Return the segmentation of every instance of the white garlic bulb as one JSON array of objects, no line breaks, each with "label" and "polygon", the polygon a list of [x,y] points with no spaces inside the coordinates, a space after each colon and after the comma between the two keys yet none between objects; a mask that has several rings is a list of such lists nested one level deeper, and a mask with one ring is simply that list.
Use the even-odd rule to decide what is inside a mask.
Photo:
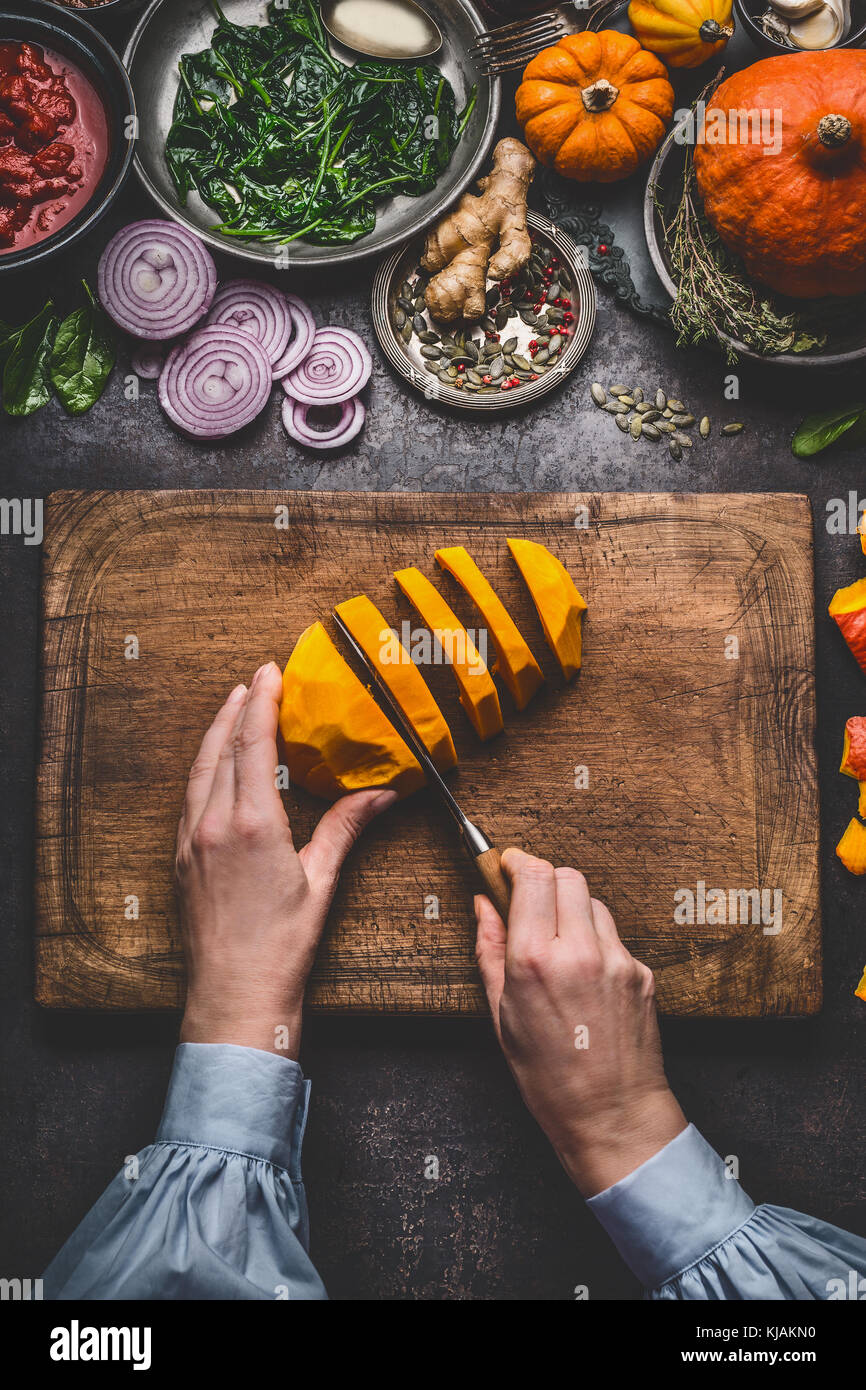
[{"label": "white garlic bulb", "polygon": [[804,19],[824,6],[826,0],[773,0],[772,9],[785,19],[794,22]]},{"label": "white garlic bulb", "polygon": [[836,45],[844,39],[851,27],[850,0],[824,0],[820,7],[798,21],[790,24],[789,32],[790,40],[799,48],[812,51],[828,49]]}]

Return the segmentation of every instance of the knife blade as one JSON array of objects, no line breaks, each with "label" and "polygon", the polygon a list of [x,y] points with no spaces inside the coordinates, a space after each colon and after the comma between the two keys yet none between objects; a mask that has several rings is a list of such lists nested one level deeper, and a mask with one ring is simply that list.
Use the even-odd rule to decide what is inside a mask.
[{"label": "knife blade", "polygon": [[479,827],[470,820],[458,803],[389,688],[339,614],[333,612],[334,621],[372,683],[380,709],[420,764],[431,786],[439,795],[460,832],[464,846],[484,884],[484,888],[503,920],[507,923],[510,898],[510,888],[501,868],[499,852]]}]

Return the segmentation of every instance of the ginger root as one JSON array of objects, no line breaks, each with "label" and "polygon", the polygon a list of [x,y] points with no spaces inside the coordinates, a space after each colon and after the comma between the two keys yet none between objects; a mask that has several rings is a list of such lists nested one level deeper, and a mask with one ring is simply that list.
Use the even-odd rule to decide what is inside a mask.
[{"label": "ginger root", "polygon": [[[510,137],[498,142],[493,153],[494,164],[491,173],[477,182],[481,195],[464,194],[455,210],[442,220],[427,237],[421,265],[424,270],[437,272],[428,284],[425,295],[426,305],[434,319],[448,324],[459,319],[478,320],[486,312],[486,277],[499,281],[515,273],[530,259],[531,243],[526,224],[527,196],[535,167],[535,158],[523,144]],[[498,238],[499,246],[495,254],[491,254]]]}]

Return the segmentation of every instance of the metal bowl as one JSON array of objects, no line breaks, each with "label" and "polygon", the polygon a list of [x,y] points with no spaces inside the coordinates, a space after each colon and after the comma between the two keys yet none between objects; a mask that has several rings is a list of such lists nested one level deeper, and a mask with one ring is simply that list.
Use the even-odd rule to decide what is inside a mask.
[{"label": "metal bowl", "polygon": [[[804,51],[781,42],[765,34],[760,23],[761,16],[770,8],[771,0],[734,0],[735,13],[752,40],[761,51],[768,55],[782,55],[799,53]],[[852,0],[851,7],[852,28],[842,43],[835,45],[836,48],[854,48],[863,47],[866,36],[866,0]]]},{"label": "metal bowl", "polygon": [[[275,244],[251,241],[239,245],[236,238],[225,237],[213,229],[217,215],[192,192],[185,207],[180,208],[164,157],[164,144],[171,123],[178,82],[178,62],[182,54],[207,49],[215,24],[213,11],[206,0],[154,0],[132,33],[124,58],[136,95],[140,117],[140,139],[134,166],[142,183],[164,213],[199,234],[211,247],[254,263],[274,267]],[[374,230],[351,245],[319,247],[300,240],[290,244],[292,265],[331,265],[356,261],[394,247],[437,218],[475,178],[494,141],[500,105],[500,83],[477,72],[467,52],[485,26],[470,0],[437,0],[426,5],[443,33],[443,49],[432,59],[453,85],[459,109],[467,100],[473,86],[478,86],[477,102],[449,166],[433,191],[416,198],[399,196],[381,201]],[[241,24],[265,23],[267,6],[259,0],[225,0],[223,8],[230,21]],[[333,45],[334,51],[348,60],[350,55]]]},{"label": "metal bowl", "polygon": [[[676,141],[677,133],[689,123],[688,115],[669,134],[660,148],[649,173],[644,200],[644,229],[649,254],[656,273],[672,300],[676,298],[678,287],[673,277],[664,242],[662,217],[658,203],[667,217],[672,212],[682,189],[682,163],[687,146]],[[740,357],[767,364],[788,368],[824,368],[845,365],[866,357],[866,323],[862,315],[856,322],[853,314],[851,323],[829,334],[827,346],[821,352],[761,354],[726,334],[721,337]],[[788,300],[786,304],[787,312],[808,307],[809,301]]]},{"label": "metal bowl", "polygon": [[132,166],[135,141],[129,138],[135,112],[133,92],[121,60],[103,36],[75,12],[47,0],[16,0],[13,6],[0,5],[0,41],[29,41],[65,56],[84,73],[102,100],[107,119],[110,140],[107,163],[102,177],[87,202],[73,218],[55,232],[28,246],[0,253],[0,274],[24,269],[51,256],[68,247],[97,224],[118,194]]},{"label": "metal bowl", "polygon": [[[529,382],[512,391],[488,395],[469,394],[464,390],[444,385],[426,369],[418,340],[413,338],[409,345],[403,342],[393,322],[402,283],[417,269],[424,241],[419,237],[384,261],[377,270],[372,288],[372,318],[377,337],[388,360],[402,378],[432,401],[463,411],[486,413],[520,407],[534,402],[562,384],[584,355],[593,333],[596,319],[596,295],[593,280],[581,251],[569,237],[545,217],[531,211],[527,215],[528,226],[538,239],[554,249],[569,271],[571,282],[570,295],[575,316],[572,335],[556,366],[533,382]],[[533,330],[513,319],[508,328],[519,338],[518,350],[522,350],[533,336]]]}]

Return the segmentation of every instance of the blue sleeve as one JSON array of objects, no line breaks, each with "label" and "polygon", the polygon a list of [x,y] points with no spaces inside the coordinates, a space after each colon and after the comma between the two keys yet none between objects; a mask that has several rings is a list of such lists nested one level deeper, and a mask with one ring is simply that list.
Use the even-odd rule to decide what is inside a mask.
[{"label": "blue sleeve", "polygon": [[156,1141],[127,1163],[57,1255],[44,1275],[44,1296],[50,1299],[230,1299],[235,1300],[324,1299],[327,1295],[308,1254],[308,1215],[300,1168],[300,1155],[310,1089],[297,1063],[270,1053],[230,1045],[182,1044],[177,1049],[168,1095]]},{"label": "blue sleeve", "polygon": [[587,1201],[626,1261],[654,1300],[825,1300],[853,1298],[866,1292],[866,1240],[796,1211],[768,1205],[756,1206],[730,1174],[724,1162],[691,1124],[662,1150],[616,1184]]}]

